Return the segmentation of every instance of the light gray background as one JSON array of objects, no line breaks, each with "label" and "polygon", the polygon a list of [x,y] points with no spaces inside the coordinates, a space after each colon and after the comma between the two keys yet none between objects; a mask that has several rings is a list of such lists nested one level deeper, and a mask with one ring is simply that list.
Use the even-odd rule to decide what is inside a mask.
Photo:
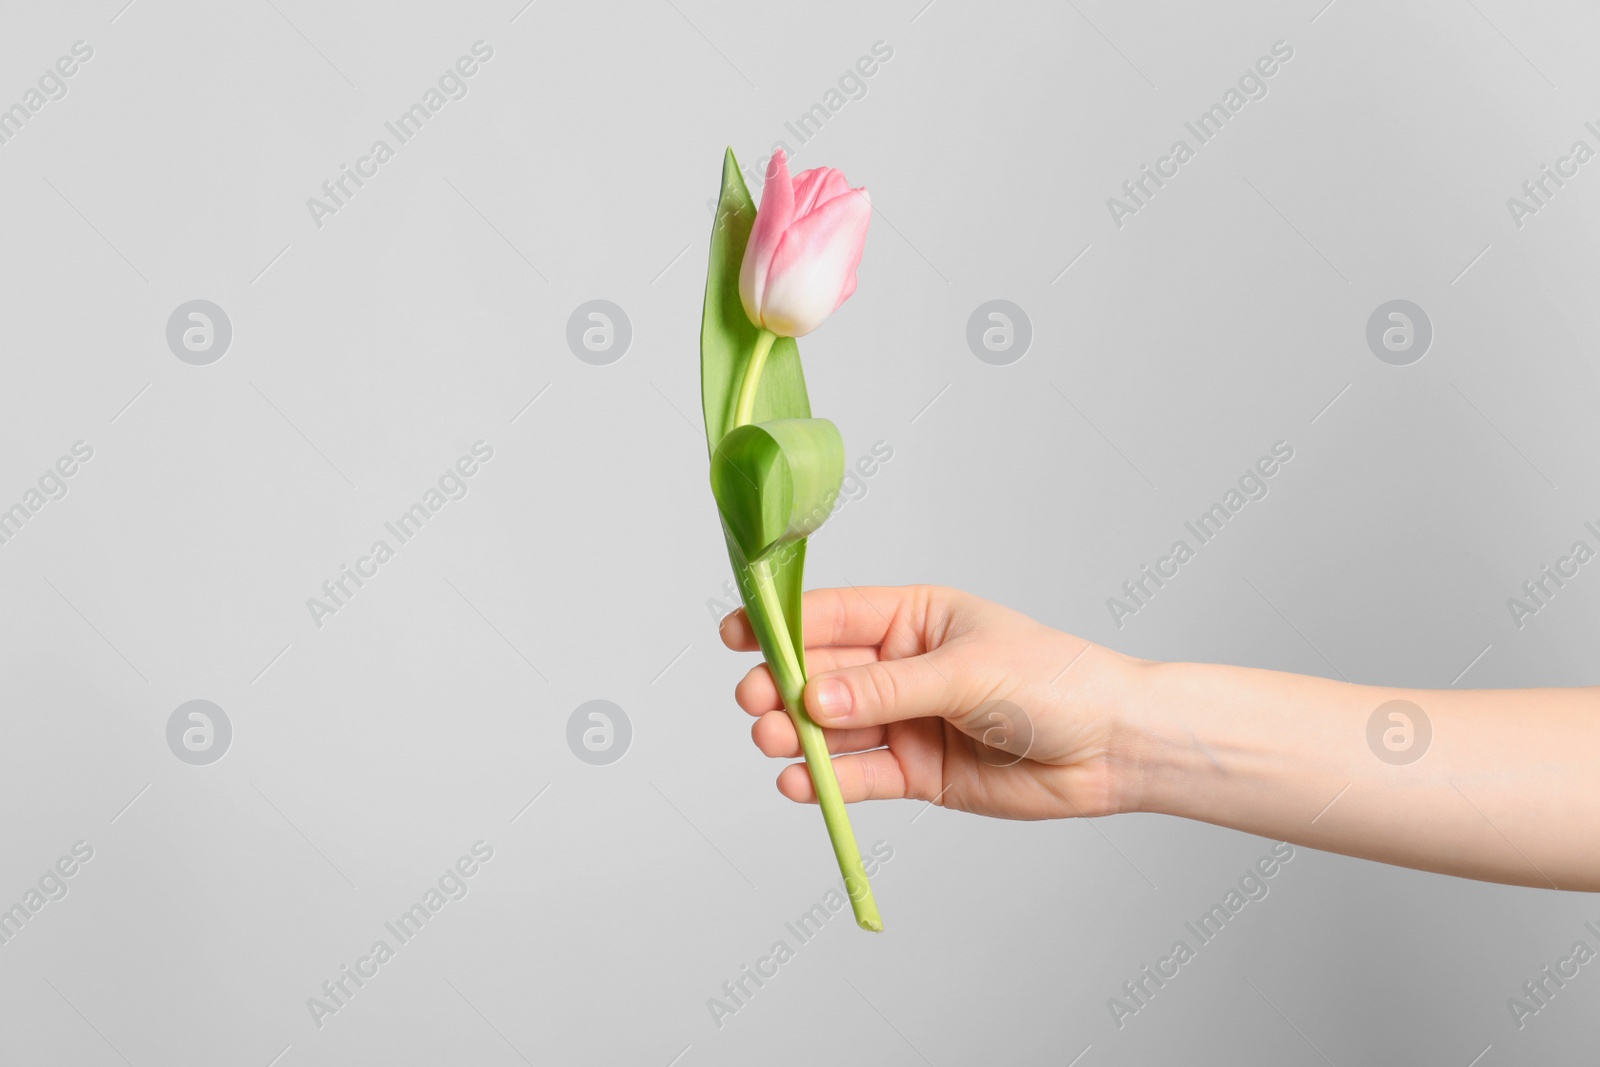
[{"label": "light gray background", "polygon": [[[858,837],[895,849],[875,883],[889,933],[871,938],[838,916],[719,1030],[705,1005],[835,881],[820,818],[779,798],[729,691],[750,661],[720,648],[709,609],[727,575],[698,427],[697,334],[710,211],[725,144],[753,166],[777,140],[871,188],[876,215],[855,297],[803,346],[815,409],[841,426],[852,458],[885,440],[895,454],[813,542],[810,584],[949,583],[1139,656],[1237,662],[1402,686],[1522,686],[1591,683],[1600,581],[1588,568],[1520,630],[1505,602],[1600,518],[1594,358],[1600,161],[1517,229],[1504,202],[1600,118],[1599,14],[1581,3],[965,3],[754,5],[677,0],[625,4],[114,1],[6,7],[0,53],[7,104],[80,39],[95,55],[0,153],[6,224],[0,267],[0,499],[10,506],[78,439],[95,454],[0,553],[2,899],[9,906],[80,839],[95,855],[0,953],[5,1062],[87,1064],[974,1063],[1572,1064],[1594,1062],[1600,977],[1589,967],[1519,1032],[1505,1002],[1600,919],[1592,897],[1466,883],[1303,850],[1221,936],[1120,1031],[1105,1004],[1271,847],[1249,836],[1153,816],[1011,825],[901,802],[855,809]],[[1104,604],[1279,439],[1296,450],[1270,489],[1120,631]],[[1104,203],[1280,39],[1295,57],[1138,215],[1115,227]],[[305,1004],[480,838],[496,850],[469,887],[319,1030]],[[315,227],[305,204],[480,38],[494,57],[337,215]],[[495,456],[337,615],[314,627],[306,602],[480,439]],[[1363,339],[1371,310],[1400,297],[1428,311],[1433,349],[1409,368],[1380,363]],[[966,318],[990,298],[1024,307],[1035,335],[1022,361],[997,368],[968,351]],[[634,736],[621,762],[590,767],[566,747],[567,716],[593,698],[625,708]],[[226,309],[235,337],[214,365],[181,363],[164,340],[172,309],[200,297]],[[192,698],[224,707],[235,733],[224,759],[191,767],[166,747],[168,715]],[[567,349],[567,317],[591,298],[623,306],[635,336],[622,360],[592,367]],[[880,39],[894,55],[805,147],[784,130]]]}]

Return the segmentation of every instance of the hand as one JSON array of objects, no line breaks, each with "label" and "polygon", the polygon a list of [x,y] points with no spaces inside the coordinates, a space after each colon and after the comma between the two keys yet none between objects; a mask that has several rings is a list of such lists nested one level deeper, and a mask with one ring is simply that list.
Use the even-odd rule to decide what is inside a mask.
[{"label": "hand", "polygon": [[[1102,815],[1121,811],[1114,709],[1141,662],[1044,626],[1014,611],[958,591],[926,586],[814,590],[805,594],[802,609],[808,682],[804,696],[806,710],[824,730],[845,801],[913,798],[979,814],[1020,820]],[[765,663],[751,669],[734,690],[738,705],[756,717],[751,738],[768,757],[798,758],[799,740]],[[779,791],[796,802],[816,802],[810,776],[802,762],[784,768],[777,780]],[[756,639],[742,610],[725,618],[720,633],[732,650],[756,651]]]}]

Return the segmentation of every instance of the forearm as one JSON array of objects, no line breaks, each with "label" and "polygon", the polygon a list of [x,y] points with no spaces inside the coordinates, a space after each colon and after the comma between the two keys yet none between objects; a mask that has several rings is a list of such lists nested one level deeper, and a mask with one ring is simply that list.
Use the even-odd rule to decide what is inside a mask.
[{"label": "forearm", "polygon": [[[1127,808],[1182,816],[1339,853],[1478,879],[1570,890],[1600,891],[1600,693],[1600,689],[1442,691],[1387,689],[1259,670],[1200,664],[1142,664],[1123,718]],[[1410,700],[1428,717],[1432,736],[1420,758],[1402,763],[1421,747],[1420,733],[1412,736],[1412,749],[1383,758],[1369,742],[1368,726],[1375,710],[1390,700]],[[1404,727],[1386,719],[1384,729]]]}]

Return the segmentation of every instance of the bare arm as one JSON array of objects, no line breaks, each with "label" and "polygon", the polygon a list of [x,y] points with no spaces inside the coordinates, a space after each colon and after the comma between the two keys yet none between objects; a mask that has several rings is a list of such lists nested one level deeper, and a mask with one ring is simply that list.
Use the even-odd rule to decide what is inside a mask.
[{"label": "bare arm", "polygon": [[[957,591],[920,586],[812,591],[803,604],[808,667],[807,709],[826,730],[846,801],[910,797],[998,818],[1041,819],[1146,811],[1185,817],[1352,856],[1477,879],[1567,890],[1600,891],[1600,688],[1456,691],[1393,690],[1248,668],[1138,660],[1039,624],[1010,610]],[[752,738],[769,757],[797,757],[799,744],[764,665],[740,681],[735,698],[755,719]],[[782,771],[778,788],[797,802],[815,799],[803,763]],[[754,649],[754,639],[741,615],[726,619],[722,635],[731,648]]]},{"label": "bare arm", "polygon": [[1128,697],[1122,742],[1131,774],[1127,796],[1131,808],[1183,816],[1363,858],[1489,881],[1593,892],[1600,884],[1600,688],[1443,691],[1386,689],[1253,669],[1199,664],[1149,664]]}]

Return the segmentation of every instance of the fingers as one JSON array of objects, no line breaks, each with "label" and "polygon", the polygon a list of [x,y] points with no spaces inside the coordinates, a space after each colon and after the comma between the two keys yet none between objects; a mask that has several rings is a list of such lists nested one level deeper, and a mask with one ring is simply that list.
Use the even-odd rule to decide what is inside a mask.
[{"label": "fingers", "polygon": [[[797,758],[803,753],[792,721],[786,711],[774,710],[764,714],[754,722],[751,732],[752,740],[764,755],[775,758]],[[886,739],[886,727],[868,727],[862,729],[838,731],[824,731],[828,751],[833,754],[863,751],[884,746]]]},{"label": "fingers", "polygon": [[[849,804],[869,800],[899,799],[906,796],[906,782],[898,759],[885,748],[872,751],[840,756],[832,761],[843,799]],[[801,763],[788,766],[778,775],[777,786],[783,795],[796,802],[813,803],[817,799],[806,764]]]},{"label": "fingers", "polygon": [[818,724],[835,729],[857,728],[928,716],[946,717],[963,714],[972,707],[974,683],[971,676],[947,650],[941,648],[929,653],[896,660],[882,660],[813,674],[804,692],[805,708]]},{"label": "fingers", "polygon": [[[783,706],[774,680],[766,664],[762,663],[751,669],[736,686],[734,694],[737,704],[750,714],[757,716]],[[807,649],[806,666],[813,673],[866,663],[876,659],[879,653],[873,648]]]},{"label": "fingers", "polygon": [[[805,646],[878,646],[892,630],[903,628],[921,636],[926,621],[947,596],[944,590],[928,586],[858,587],[812,590],[805,593],[802,602],[803,635]],[[729,648],[745,651],[757,650],[757,642],[744,610],[740,610],[724,618],[721,628],[722,639]]]}]

